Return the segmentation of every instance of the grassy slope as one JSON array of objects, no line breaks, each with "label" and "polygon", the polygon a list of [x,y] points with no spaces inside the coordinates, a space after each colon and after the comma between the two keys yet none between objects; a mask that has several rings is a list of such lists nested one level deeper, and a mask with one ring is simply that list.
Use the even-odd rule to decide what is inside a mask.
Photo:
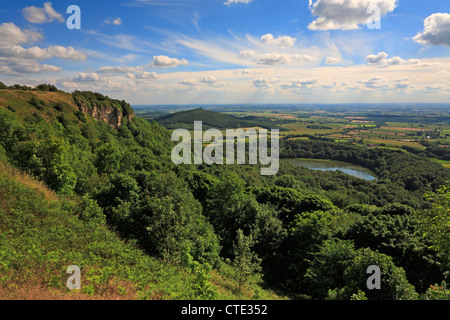
[{"label": "grassy slope", "polygon": [[[198,287],[199,272],[163,262],[159,259],[146,255],[131,243],[126,243],[105,225],[95,226],[82,221],[74,214],[77,203],[76,197],[69,199],[62,198],[53,192],[40,182],[10,166],[0,155],[0,299],[202,299],[206,298]],[[41,113],[51,121],[58,113],[70,117],[77,110],[70,94],[65,93],[0,90],[0,107],[12,107],[21,119],[37,111],[28,102],[33,95],[46,103]],[[236,290],[237,285],[232,279],[233,270],[223,263],[220,269],[211,271],[209,284],[218,292],[217,299],[252,299],[257,288],[259,298],[266,299],[280,299],[277,295],[255,284],[238,294]],[[65,283],[70,275],[65,271],[69,265],[78,265],[81,269],[82,290],[68,290]],[[52,106],[59,101],[64,107],[63,113],[56,110]]]},{"label": "grassy slope", "polygon": [[[42,113],[47,120],[51,120],[58,115],[63,114],[68,117],[67,120],[75,120],[74,112],[78,110],[71,94],[63,92],[26,91],[16,90],[0,90],[0,107],[12,107],[19,117],[20,120],[36,112],[36,108],[29,104],[29,100],[33,97],[46,103],[46,105],[42,107],[44,112]],[[54,109],[53,104],[60,103],[63,108],[62,112]]]},{"label": "grassy slope", "polygon": [[[162,261],[146,255],[131,244],[123,241],[106,226],[96,226],[85,223],[71,212],[77,201],[73,199],[62,199],[41,183],[0,161],[0,299],[205,299],[201,292],[195,289],[197,273]],[[252,299],[257,288],[260,299],[280,299],[277,295],[255,284],[241,293],[236,293],[236,284],[230,276],[233,272],[232,268],[223,265],[220,269],[212,272],[210,281],[217,290],[219,299]],[[73,263],[81,268],[82,280],[82,289],[70,291],[66,287],[67,277],[66,268]]]},{"label": "grassy slope", "polygon": [[[118,237],[104,226],[94,227],[86,224],[71,213],[71,207],[75,204],[73,200],[61,199],[40,183],[2,163],[0,178],[0,299],[18,298],[22,299],[33,298],[41,299],[76,298],[189,298],[189,292],[185,289],[191,278],[176,268],[165,266],[160,261],[146,256],[131,245],[123,243]],[[71,264],[79,265],[82,273],[82,289],[78,292],[69,292],[65,285],[68,276],[64,271]],[[166,289],[162,279],[166,279],[172,286]]]}]

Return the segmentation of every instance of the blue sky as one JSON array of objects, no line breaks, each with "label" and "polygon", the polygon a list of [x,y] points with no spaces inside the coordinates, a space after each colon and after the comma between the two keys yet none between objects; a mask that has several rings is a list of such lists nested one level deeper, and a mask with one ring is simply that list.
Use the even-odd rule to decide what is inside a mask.
[{"label": "blue sky", "polygon": [[[448,0],[163,0],[19,1],[2,0],[0,7],[0,81],[9,84],[19,83],[30,85],[51,83],[66,91],[81,90],[93,90],[137,104],[266,103],[423,102],[448,102],[450,97],[450,4]],[[74,4],[81,8],[81,29],[68,30],[66,22],[70,15],[66,11],[67,7]],[[368,20],[379,23],[379,28],[369,28]]]}]

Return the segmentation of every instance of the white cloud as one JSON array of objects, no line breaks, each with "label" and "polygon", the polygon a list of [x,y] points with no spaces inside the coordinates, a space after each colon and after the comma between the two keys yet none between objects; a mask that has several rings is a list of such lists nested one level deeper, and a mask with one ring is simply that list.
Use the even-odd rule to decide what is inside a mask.
[{"label": "white cloud", "polygon": [[247,4],[253,1],[251,0],[226,0],[228,1],[223,4],[228,5],[236,3],[240,3]]},{"label": "white cloud", "polygon": [[253,50],[241,50],[239,54],[239,57],[245,59],[249,58],[253,58],[256,54],[257,53]]},{"label": "white cloud", "polygon": [[100,80],[100,76],[96,73],[79,73],[74,77],[74,81],[98,81]]},{"label": "white cloud", "polygon": [[316,79],[304,79],[298,80],[291,80],[281,85],[281,88],[286,89],[299,89],[310,88],[311,86],[312,85],[317,83],[319,81]]},{"label": "white cloud", "polygon": [[328,65],[335,65],[339,63],[340,61],[340,59],[333,57],[327,57],[325,61],[325,64]]},{"label": "white cloud", "polygon": [[444,45],[450,47],[450,14],[446,13],[436,13],[431,15],[424,20],[424,30],[413,38],[416,42],[427,45]]},{"label": "white cloud", "polygon": [[40,23],[52,22],[55,20],[61,23],[65,21],[62,15],[55,11],[52,6],[51,2],[45,2],[43,8],[39,8],[34,6],[27,7],[22,10],[22,13],[24,17],[28,22],[42,24]]},{"label": "white cloud", "polygon": [[369,55],[366,57],[366,61],[370,64],[378,64],[382,62],[388,55],[388,54],[384,52],[380,52],[376,55],[372,55],[374,54]]},{"label": "white cloud", "polygon": [[120,34],[109,35],[105,34],[92,30],[86,30],[85,33],[94,37],[99,41],[109,46],[129,51],[140,52],[145,52],[148,48],[157,49],[159,50],[160,48],[150,41],[146,41],[134,35],[119,33]]},{"label": "white cloud", "polygon": [[49,46],[49,47],[45,49],[48,53],[54,57],[65,59],[69,60],[80,61],[86,60],[86,56],[83,52],[75,50],[73,47],[53,46]]},{"label": "white cloud", "polygon": [[287,54],[282,54],[274,52],[272,53],[268,53],[261,55],[259,55],[256,59],[257,64],[272,65],[277,65],[288,64],[290,61],[290,56]]},{"label": "white cloud", "polygon": [[378,77],[374,77],[367,80],[362,81],[358,82],[361,83],[366,87],[372,89],[381,89],[389,87],[387,85],[387,84],[382,78]]},{"label": "white cloud", "polygon": [[[357,81],[354,87],[355,88],[362,91],[366,90],[371,91],[399,91],[403,92],[406,90],[415,88],[413,87],[415,86],[411,84],[408,78],[394,79],[389,79],[377,76],[379,77],[373,77],[367,80]],[[362,84],[362,87],[358,86]]]},{"label": "white cloud", "polygon": [[262,77],[264,78],[259,78],[251,80],[251,82],[254,87],[261,88],[270,88],[272,85],[281,81],[281,79],[276,77]]},{"label": "white cloud", "polygon": [[135,74],[129,73],[126,74],[125,77],[131,79],[142,80],[155,79],[157,78],[157,74],[154,72],[149,72],[143,71]]},{"label": "white cloud", "polygon": [[118,62],[121,63],[127,63],[135,60],[138,56],[134,54],[127,54],[118,58],[114,58],[113,60]]},{"label": "white cloud", "polygon": [[106,21],[103,21],[107,24],[120,25],[122,24],[122,19],[118,17],[114,18],[108,18],[104,20]]},{"label": "white cloud", "polygon": [[286,48],[294,46],[296,39],[289,36],[279,36],[276,38],[271,34],[270,33],[264,35],[260,38],[262,42],[266,44],[278,46],[282,48]]},{"label": "white cloud", "polygon": [[16,60],[18,59],[6,61],[0,58],[0,74],[15,75],[20,76],[28,74],[33,74],[52,73],[61,71],[62,67],[44,64],[40,64],[35,60]]},{"label": "white cloud", "polygon": [[[86,56],[83,52],[76,50],[72,47],[54,46],[50,46],[46,48],[42,48],[35,46],[25,48],[20,44],[29,44],[38,41],[43,38],[42,34],[36,31],[30,30],[23,30],[13,23],[4,23],[0,25],[0,73],[12,75],[20,75],[41,73],[58,72],[62,70],[62,67],[43,64],[39,64],[38,61],[56,57],[62,59],[78,61],[86,60]],[[49,14],[52,12],[48,10]]]},{"label": "white cloud", "polygon": [[393,66],[396,65],[413,64],[417,64],[421,61],[417,59],[411,59],[405,60],[397,56],[387,59],[388,55],[388,54],[384,52],[380,52],[376,55],[372,54],[367,56],[366,59],[367,63],[370,65],[381,67]]},{"label": "white cloud", "polygon": [[286,64],[299,63],[315,61],[313,57],[309,55],[295,54],[290,54],[271,52],[273,53],[268,53],[260,55],[255,56],[254,61],[258,64],[275,66],[276,65],[284,65]]},{"label": "white cloud", "polygon": [[317,0],[315,1],[309,0],[309,7],[313,15],[317,17],[316,20],[309,24],[308,28],[312,30],[352,30],[359,29],[360,25],[364,25],[372,15],[368,10],[369,6],[374,5],[378,7],[382,16],[394,11],[397,4],[397,0]]},{"label": "white cloud", "polygon": [[205,76],[201,81],[201,82],[206,84],[211,87],[222,87],[226,86],[225,82],[219,82],[216,77],[210,76]]},{"label": "white cloud", "polygon": [[197,80],[193,78],[187,78],[189,79],[184,79],[179,81],[179,84],[187,86],[193,86],[197,85]]},{"label": "white cloud", "polygon": [[185,59],[179,60],[181,59],[167,57],[169,56],[159,55],[161,56],[154,56],[151,65],[155,67],[166,68],[171,68],[176,67],[180,65],[187,65],[188,61]]},{"label": "white cloud", "polygon": [[40,60],[49,59],[55,57],[70,60],[81,61],[86,59],[86,55],[83,53],[74,49],[73,47],[53,46],[48,47],[43,49],[35,46],[28,48],[24,48],[18,45],[14,45],[10,46],[0,46],[0,58],[6,58],[25,59]]},{"label": "white cloud", "polygon": [[14,45],[28,43],[26,44],[32,43],[38,41],[43,38],[42,34],[38,32],[30,30],[22,30],[17,26],[11,22],[9,23],[2,23],[0,26],[0,45]]},{"label": "white cloud", "polygon": [[97,70],[97,73],[104,74],[123,74],[136,72],[140,72],[143,70],[143,66],[137,66],[133,67],[123,66],[116,67],[104,66],[106,67],[102,67]]},{"label": "white cloud", "polygon": [[206,76],[208,77],[204,77],[201,81],[205,83],[212,84],[210,83],[214,83],[218,80],[214,77],[212,76]]}]

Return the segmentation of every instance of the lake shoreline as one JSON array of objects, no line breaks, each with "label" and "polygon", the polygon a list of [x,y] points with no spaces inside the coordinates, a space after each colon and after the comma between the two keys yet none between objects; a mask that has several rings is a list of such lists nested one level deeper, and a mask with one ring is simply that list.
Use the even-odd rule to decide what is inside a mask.
[{"label": "lake shoreline", "polygon": [[369,181],[373,181],[378,179],[374,173],[370,170],[366,168],[359,165],[355,165],[348,162],[339,161],[327,159],[300,158],[299,158],[285,158],[285,160],[297,166],[302,166],[312,170],[325,171],[341,171],[346,174],[347,174]]}]

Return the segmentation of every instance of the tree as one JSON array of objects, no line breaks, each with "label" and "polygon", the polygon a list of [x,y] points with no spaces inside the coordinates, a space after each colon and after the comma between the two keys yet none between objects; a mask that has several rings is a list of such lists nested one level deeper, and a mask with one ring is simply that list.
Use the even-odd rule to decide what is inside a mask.
[{"label": "tree", "polygon": [[419,232],[419,222],[411,210],[411,214],[399,214],[397,210],[392,210],[392,206],[386,206],[386,207],[375,209],[373,213],[369,213],[352,222],[344,233],[343,238],[352,240],[357,248],[364,248],[368,247],[390,256],[396,265],[404,268],[410,282],[414,285],[418,292],[422,292],[428,288],[429,284],[442,279],[442,274],[440,271],[439,266],[441,259],[435,251],[429,248],[431,242],[427,239],[422,237]]},{"label": "tree", "polygon": [[69,160],[70,154],[68,150],[66,142],[62,139],[56,138],[53,134],[47,138],[41,139],[31,140],[15,145],[13,152],[13,163],[21,169],[30,173],[38,179],[42,180],[53,190],[63,195],[72,195],[77,182],[77,177]]},{"label": "tree", "polygon": [[296,215],[294,221],[289,225],[288,234],[281,244],[275,258],[271,260],[270,273],[265,271],[266,279],[271,282],[283,287],[286,290],[295,293],[301,292],[308,295],[311,291],[310,287],[311,283],[305,276],[310,263],[314,258],[314,253],[318,252],[320,247],[324,241],[330,238],[332,234],[331,224],[333,217],[330,212],[317,211],[313,212],[303,213]]},{"label": "tree", "polygon": [[314,254],[314,258],[311,263],[305,276],[310,280],[311,293],[316,297],[322,299],[326,297],[329,289],[341,288],[345,286],[343,279],[344,273],[356,254],[356,250],[352,241],[333,238],[325,241],[318,252]]},{"label": "tree", "polygon": [[193,196],[185,183],[172,172],[162,173],[152,173],[145,171],[134,171],[126,174],[122,173],[114,175],[111,179],[111,186],[107,186],[96,196],[102,206],[106,207],[105,212],[110,223],[115,226],[122,236],[131,239],[135,239],[146,252],[161,257],[166,261],[176,262],[187,265],[192,260],[213,265],[217,260],[220,249],[218,240],[211,225],[201,213],[201,205]]},{"label": "tree", "polygon": [[433,244],[432,248],[441,253],[444,259],[444,269],[449,270],[450,268],[450,185],[440,187],[436,192],[427,192],[424,198],[432,203],[431,208],[427,210],[417,211],[420,222],[423,236],[431,240]]},{"label": "tree", "polygon": [[[359,249],[356,255],[344,272],[343,279],[344,286],[338,296],[341,299],[350,299],[354,295],[363,291],[368,300],[414,300],[418,298],[414,288],[408,281],[404,269],[395,265],[390,257],[384,254],[366,248],[364,249]],[[367,282],[369,275],[367,272],[368,267],[374,265],[380,267],[381,289],[375,289],[369,290],[367,287]]]},{"label": "tree", "polygon": [[231,258],[232,254],[234,237],[238,229],[251,236],[254,242],[255,248],[260,255],[265,257],[273,254],[279,243],[284,238],[284,232],[281,221],[277,217],[276,212],[273,208],[266,204],[260,204],[255,198],[254,194],[246,190],[244,182],[238,175],[229,172],[222,175],[220,181],[211,186],[205,202],[204,213],[209,219],[214,228],[221,239],[222,251],[222,256]]},{"label": "tree", "polygon": [[120,165],[123,159],[123,153],[120,149],[118,145],[110,143],[106,143],[101,145],[97,151],[95,163],[99,173],[103,173],[110,174],[118,172],[120,168]]},{"label": "tree", "polygon": [[233,249],[234,256],[233,265],[235,269],[235,278],[238,282],[238,290],[241,291],[242,284],[245,284],[251,275],[261,270],[260,265],[261,261],[256,254],[251,251],[251,247],[253,246],[253,240],[251,235],[245,237],[242,230],[238,228],[236,239],[234,244]]}]

